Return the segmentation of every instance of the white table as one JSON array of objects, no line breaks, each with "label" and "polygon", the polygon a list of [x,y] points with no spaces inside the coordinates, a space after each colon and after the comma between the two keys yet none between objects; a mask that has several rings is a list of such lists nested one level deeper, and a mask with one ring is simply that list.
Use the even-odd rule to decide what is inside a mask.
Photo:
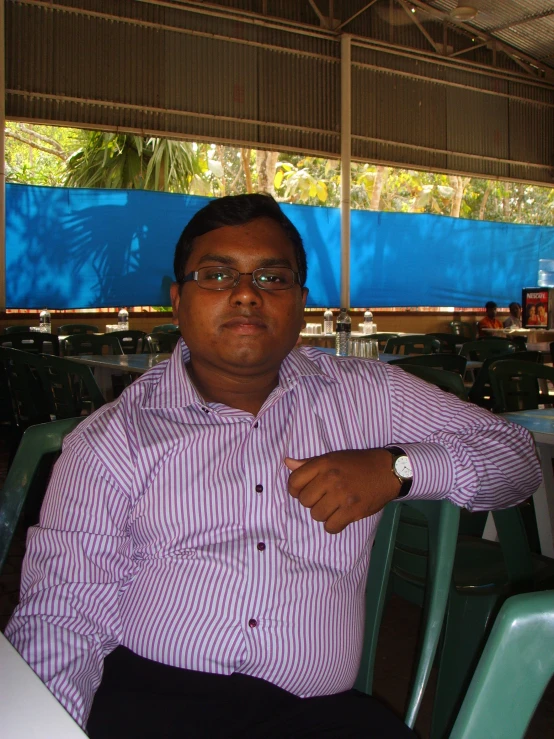
[{"label": "white table", "polygon": [[4,636],[0,632],[0,736],[4,739],[86,739],[86,735],[21,657]]},{"label": "white table", "polygon": [[65,357],[72,361],[90,366],[95,369],[95,377],[103,396],[107,399],[112,398],[112,389],[111,378],[112,374],[120,374],[126,372],[134,374],[142,374],[170,357],[171,353],[161,353],[159,354],[88,355],[78,356],[71,356]]},{"label": "white table", "polygon": [[[504,418],[528,429],[533,435],[540,457],[543,479],[539,487],[533,496],[540,545],[542,554],[554,558],[554,474],[553,470],[554,450],[554,409],[542,409],[513,412],[502,414]],[[491,515],[489,514],[483,537],[492,540],[496,540],[496,531]]]}]

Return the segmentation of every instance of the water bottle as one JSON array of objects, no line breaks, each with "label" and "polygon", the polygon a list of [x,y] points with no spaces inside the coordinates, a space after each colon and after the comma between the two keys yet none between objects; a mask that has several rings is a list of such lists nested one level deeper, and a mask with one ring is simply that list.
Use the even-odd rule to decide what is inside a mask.
[{"label": "water bottle", "polygon": [[328,335],[333,333],[333,314],[330,309],[326,309],[324,313],[324,334]]},{"label": "water bottle", "polygon": [[375,331],[373,320],[373,315],[369,309],[364,312],[363,333],[365,335],[373,334]]},{"label": "water bottle", "polygon": [[337,321],[336,328],[336,356],[348,356],[348,342],[351,332],[351,321],[346,308],[341,308]]},{"label": "water bottle", "polygon": [[39,328],[41,332],[47,333],[51,333],[51,316],[50,312],[46,309],[45,309],[40,312],[39,317]]},{"label": "water bottle", "polygon": [[118,314],[118,330],[125,331],[129,330],[129,316],[128,312],[126,308],[122,308]]}]

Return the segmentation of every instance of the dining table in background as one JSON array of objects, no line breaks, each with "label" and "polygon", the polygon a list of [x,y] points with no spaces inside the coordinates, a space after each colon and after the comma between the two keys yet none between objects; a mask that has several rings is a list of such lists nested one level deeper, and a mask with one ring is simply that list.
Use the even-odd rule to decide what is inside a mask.
[{"label": "dining table in background", "polygon": [[[526,410],[501,414],[505,419],[522,426],[531,432],[539,453],[543,478],[541,484],[533,496],[534,507],[541,551],[543,555],[554,558],[554,471],[553,467],[554,457],[554,409],[544,409]],[[496,536],[496,530],[490,514],[482,537],[495,540]]]},{"label": "dining table in background", "polygon": [[67,359],[93,368],[96,380],[104,398],[111,400],[113,394],[111,380],[112,375],[127,373],[140,375],[151,369],[159,363],[168,359],[172,355],[168,353],[160,353],[158,354],[131,354],[115,355],[111,354],[97,355],[68,356]]}]

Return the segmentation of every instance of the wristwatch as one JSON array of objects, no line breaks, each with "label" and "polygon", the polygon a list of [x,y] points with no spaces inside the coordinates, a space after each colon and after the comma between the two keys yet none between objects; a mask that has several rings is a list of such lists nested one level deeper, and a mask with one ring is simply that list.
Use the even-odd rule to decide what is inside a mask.
[{"label": "wristwatch", "polygon": [[409,492],[412,484],[413,474],[412,466],[408,457],[402,449],[398,447],[391,446],[386,448],[392,455],[392,472],[397,477],[401,484],[401,488],[397,497],[400,498],[406,496]]}]

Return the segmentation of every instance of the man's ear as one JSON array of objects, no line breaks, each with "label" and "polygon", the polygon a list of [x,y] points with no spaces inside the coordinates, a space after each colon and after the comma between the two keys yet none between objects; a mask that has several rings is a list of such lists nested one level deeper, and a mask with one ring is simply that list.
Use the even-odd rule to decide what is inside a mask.
[{"label": "man's ear", "polygon": [[308,288],[304,287],[302,289],[302,303],[304,308],[305,308],[308,295],[309,291]]},{"label": "man's ear", "polygon": [[172,316],[174,321],[178,321],[178,311],[180,303],[181,294],[181,290],[182,286],[176,282],[171,283],[170,291],[171,303],[173,311],[173,315]]}]

